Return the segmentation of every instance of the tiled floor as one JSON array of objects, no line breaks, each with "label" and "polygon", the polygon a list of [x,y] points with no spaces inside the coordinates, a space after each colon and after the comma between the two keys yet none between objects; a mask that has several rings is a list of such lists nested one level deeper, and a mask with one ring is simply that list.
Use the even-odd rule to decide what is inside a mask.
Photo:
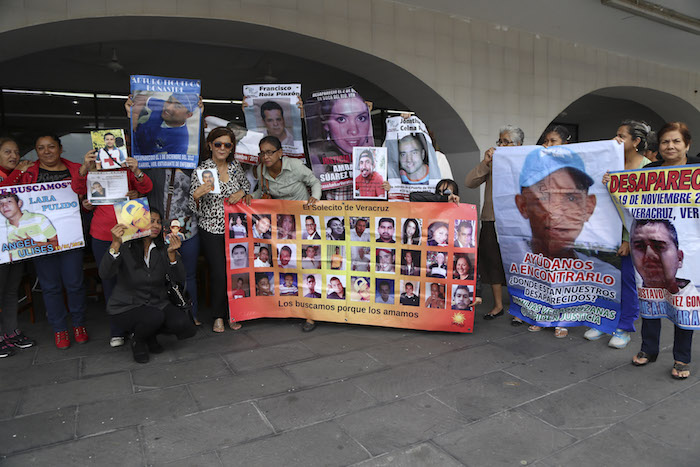
[{"label": "tiled floor", "polygon": [[555,466],[584,465],[699,465],[700,369],[687,382],[670,379],[672,326],[666,321],[661,341],[665,347],[657,362],[640,369],[628,364],[640,346],[638,334],[624,351],[607,348],[607,339],[587,343],[582,337],[584,329],[573,329],[567,339],[555,339],[550,330],[530,334],[525,326],[511,327],[506,316],[490,322],[477,318],[475,334],[464,335],[322,323],[313,333],[301,333],[299,320],[261,320],[245,323],[242,331],[214,334],[206,324],[191,340],[160,339],[167,351],[144,365],[134,363],[128,347],[109,348],[107,322],[100,303],[91,305],[89,327],[91,342],[62,351],[56,350],[45,318],[32,325],[21,315],[22,328],[40,344],[0,361],[0,462],[3,466],[52,465],[70,466],[191,465],[289,466],[340,465],[384,466],[529,465]]}]

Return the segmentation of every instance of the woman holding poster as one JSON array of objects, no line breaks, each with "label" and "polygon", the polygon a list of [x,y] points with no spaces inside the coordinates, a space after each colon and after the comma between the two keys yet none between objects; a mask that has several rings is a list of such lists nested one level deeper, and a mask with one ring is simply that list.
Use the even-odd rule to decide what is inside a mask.
[{"label": "woman holding poster", "polygon": [[[38,278],[41,286],[48,320],[54,331],[56,348],[67,349],[71,344],[66,320],[68,313],[64,304],[63,291],[65,287],[70,312],[74,338],[77,343],[84,343],[88,341],[88,335],[84,324],[85,320],[86,300],[83,278],[83,248],[48,255],[40,256],[33,259]],[[61,157],[63,149],[59,138],[54,135],[40,135],[35,141],[35,149],[39,159],[18,178],[18,184],[27,184],[60,181],[77,177],[81,166]]]},{"label": "woman holding poster", "polygon": [[[224,319],[228,319],[228,305],[226,269],[226,259],[222,252],[224,251],[225,235],[228,228],[224,211],[224,202],[234,204],[241,200],[250,191],[250,184],[240,164],[234,159],[236,139],[232,131],[225,127],[219,127],[212,130],[207,137],[207,154],[197,169],[209,169],[218,171],[220,189],[220,193],[213,193],[214,186],[211,182],[201,183],[195,170],[192,175],[190,188],[189,207],[198,217],[198,224],[201,240],[200,244],[209,266],[211,281],[212,314],[214,319],[213,332],[224,333]],[[230,327],[234,330],[240,329],[240,323],[229,322]]]},{"label": "woman holding poster", "polygon": [[[266,136],[259,142],[261,165],[258,174],[259,184],[255,192],[245,197],[245,202],[249,205],[252,199],[261,199],[265,194],[274,199],[297,200],[306,200],[309,205],[315,204],[321,196],[321,184],[312,171],[304,165],[301,161],[287,157],[282,158],[282,146],[280,140],[273,136]],[[315,327],[314,321],[309,319],[304,324],[302,328],[304,332],[312,331]]]},{"label": "woman holding poster", "polygon": [[[109,204],[103,205],[94,205],[87,199],[83,199],[82,204],[83,208],[89,211],[93,211],[93,216],[90,225],[91,247],[96,261],[98,265],[108,250],[111,242],[111,228],[117,224],[117,220],[113,205]],[[137,160],[132,157],[127,157],[124,168],[119,168],[112,171],[114,173],[125,172],[129,191],[128,194],[132,199],[138,197],[140,193],[145,195],[151,191],[153,187],[151,180],[139,167]],[[84,197],[88,194],[88,189],[92,189],[88,184],[87,178],[89,172],[97,170],[97,150],[93,149],[86,154],[77,174],[72,179],[72,188],[79,196]],[[110,321],[110,346],[116,347],[124,344],[125,332],[117,328]],[[116,284],[116,280],[102,280],[104,303],[108,303],[112,292]]]},{"label": "woman holding poster", "polygon": [[[634,270],[630,253],[629,233],[623,225],[622,243],[616,254],[621,257],[621,312],[618,326],[608,343],[609,347],[621,349],[625,347],[631,339],[630,333],[635,331],[634,322],[639,318],[639,307]],[[624,146],[625,170],[641,169],[651,162],[643,154],[647,146],[647,139],[651,129],[646,123],[629,120],[622,122],[616,133],[615,140]],[[583,334],[587,340],[597,340],[605,334],[597,328],[590,328]],[[607,185],[611,176],[607,173],[603,179],[603,183]]]},{"label": "woman holding poster", "polygon": [[[0,316],[0,358],[14,354],[14,348],[30,348],[36,343],[24,334],[18,329],[17,315],[18,309],[18,288],[24,272],[24,262],[0,264]],[[12,180],[17,180],[31,163],[27,161],[20,161],[20,152],[17,142],[10,138],[2,137],[0,141],[0,178],[0,182],[7,181],[8,186]],[[3,210],[3,200],[0,200],[0,210]]]},{"label": "woman holding poster", "polygon": [[181,285],[185,278],[185,268],[178,251],[182,241],[177,237],[172,237],[169,245],[165,245],[162,234],[162,224],[161,215],[156,209],[152,209],[150,215],[150,236],[134,240],[123,245],[122,239],[128,227],[122,224],[116,224],[111,230],[113,239],[110,245],[109,254],[104,255],[99,265],[99,274],[102,279],[110,279],[116,281],[116,285],[107,305],[107,311],[115,327],[134,335],[131,342],[134,360],[139,363],[146,363],[149,359],[149,353],[160,353],[164,350],[155,337],[157,333],[174,334],[179,340],[191,337],[197,332],[192,318],[169,302],[167,284],[168,279]]},{"label": "woman holding poster", "polygon": [[[678,236],[672,223],[666,219],[635,221],[630,233],[631,254],[634,265],[642,280],[642,287],[655,288],[663,288],[675,298],[691,293],[697,294],[697,290],[685,291],[693,288],[692,282],[676,278],[676,271],[682,266],[684,255],[678,244]],[[688,153],[691,142],[691,135],[686,124],[681,122],[669,122],[658,131],[659,153],[664,160],[648,164],[647,168],[656,167],[679,166],[688,164]],[[633,358],[633,365],[640,366],[656,361],[659,353],[661,318],[645,318],[642,312],[642,343],[640,351]],[[673,352],[674,362],[671,375],[674,379],[687,379],[690,375],[690,367],[693,331],[681,328],[675,323]],[[658,278],[661,274],[665,276],[662,281]]]}]

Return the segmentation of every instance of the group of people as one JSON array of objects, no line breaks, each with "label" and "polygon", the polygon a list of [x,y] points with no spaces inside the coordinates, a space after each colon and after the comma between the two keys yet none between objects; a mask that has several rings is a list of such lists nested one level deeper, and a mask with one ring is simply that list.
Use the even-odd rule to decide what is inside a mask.
[{"label": "group of people", "polygon": [[[201,250],[209,270],[213,332],[224,333],[226,321],[234,331],[242,325],[228,320],[227,267],[223,252],[227,230],[234,239],[248,235],[244,216],[224,217],[224,205],[267,198],[304,201],[313,206],[319,199],[339,197],[339,192],[325,197],[318,177],[298,159],[283,157],[280,137],[269,134],[259,141],[259,165],[245,169],[235,158],[236,136],[228,127],[216,127],[208,133],[199,169],[217,171],[218,186],[210,179],[201,180],[191,171],[179,169],[140,169],[136,158],[126,157],[115,170],[126,172],[130,198],[149,197],[151,234],[147,237],[123,243],[126,226],[118,223],[112,205],[92,205],[87,198],[87,174],[98,169],[99,151],[88,151],[80,165],[63,158],[60,139],[54,135],[40,135],[35,141],[37,162],[21,161],[17,142],[7,138],[0,138],[0,186],[70,180],[85,213],[90,213],[91,249],[98,266],[111,327],[110,345],[118,347],[129,337],[136,362],[148,362],[149,354],[163,351],[156,338],[159,333],[173,334],[182,339],[193,336],[199,322],[196,281],[197,259]],[[55,333],[55,346],[62,349],[89,339],[85,323],[85,288],[83,278],[83,249],[76,249],[33,258],[46,307],[47,317]],[[676,232],[661,222],[637,223],[629,233],[625,231],[617,254],[622,258],[622,311],[618,327],[608,343],[614,348],[626,347],[639,312],[633,265],[643,261],[664,261],[661,254],[651,251],[661,240],[678,262],[683,262]],[[651,129],[642,122],[624,121],[613,138],[624,146],[625,169],[687,164],[691,138],[687,127],[679,122],[667,124],[657,132],[655,146]],[[478,271],[482,282],[490,285],[495,305],[483,318],[490,321],[504,315],[503,288],[505,277],[495,225],[492,194],[493,147],[486,151],[483,160],[466,176],[465,185],[473,189],[486,184],[478,246]],[[0,356],[11,356],[16,349],[29,348],[36,343],[17,327],[17,289],[25,267],[24,261],[0,265],[1,323]],[[642,320],[642,349],[632,360],[636,366],[656,361],[659,350],[660,319]],[[688,377],[692,332],[675,327],[673,377]],[[457,183],[448,179],[441,181],[434,194],[416,193],[410,200],[459,202]],[[402,181],[420,184],[427,174],[408,170],[423,157],[416,148],[401,150]],[[190,316],[167,300],[167,280],[183,283],[193,302]],[[462,252],[454,257],[453,276],[459,280],[474,280],[474,256]],[[397,243],[395,219],[380,218],[376,226],[376,243]],[[543,133],[541,144],[546,147],[568,144],[570,137],[565,127],[553,126]],[[474,248],[474,225],[464,222],[455,227],[454,247]],[[447,246],[449,226],[442,221],[428,226],[428,246]],[[508,125],[500,130],[497,147],[523,145],[524,132]],[[421,224],[415,219],[406,219],[401,228],[403,245],[419,244]],[[426,292],[425,307],[445,308],[445,288],[434,281]],[[466,309],[473,303],[469,287],[461,285],[452,290],[453,309]],[[445,255],[438,251],[426,264],[429,277],[446,278]],[[352,270],[369,271],[369,250],[359,246],[352,250]],[[326,237],[331,240],[345,240],[344,223],[334,217],[326,222]],[[401,273],[410,276],[420,267],[420,256],[407,251],[401,259]],[[315,217],[307,216],[301,233],[304,240],[321,240]],[[251,226],[253,238],[270,238],[270,218],[261,217]],[[413,283],[406,280],[399,300],[401,304],[416,305],[420,302]],[[362,218],[351,226],[350,239],[369,239],[368,219]],[[393,248],[377,248],[377,268],[394,267]],[[393,292],[386,281],[379,281],[376,292],[378,303],[393,303]],[[320,254],[312,244],[307,247],[301,264],[315,269]],[[272,252],[262,245],[255,258],[255,267],[270,267]],[[256,275],[256,294],[272,295],[269,277]],[[296,295],[299,289],[290,274],[279,287],[283,295]],[[331,278],[332,298],[345,298],[345,288],[338,278]],[[167,219],[169,227],[187,225],[186,233],[163,237],[163,224]],[[0,211],[22,208],[12,197],[1,196]],[[332,256],[332,269],[341,269],[345,254],[338,248]],[[589,341],[601,338],[604,334],[593,327],[584,334]],[[368,175],[375,162],[366,156],[360,161]],[[311,274],[306,285],[316,298],[316,279]],[[673,276],[671,287],[680,290],[687,284]],[[558,326],[554,331],[555,337],[565,337],[569,330]],[[301,329],[311,332],[316,324],[308,318]],[[289,236],[296,233],[294,218],[290,215]],[[125,106],[129,115],[135,104],[130,98]],[[643,277],[646,286],[655,287],[653,278]],[[252,170],[256,181],[253,187],[246,172]],[[548,212],[536,213],[546,225]],[[522,325],[522,320],[513,317],[512,326]],[[278,219],[277,225],[284,231],[285,219]],[[543,328],[532,325],[529,330],[535,332]],[[357,292],[369,289],[358,284]],[[389,189],[382,180],[382,190]]]},{"label": "group of people", "polygon": [[[635,266],[641,277],[643,287],[664,288],[671,294],[680,293],[690,287],[688,279],[676,279],[676,272],[683,262],[683,252],[679,250],[678,234],[672,224],[665,219],[635,220],[629,233],[624,227],[620,246],[617,253],[621,261],[621,310],[618,324],[607,345],[614,348],[625,348],[630,341],[635,322],[640,315],[639,300],[635,278]],[[692,136],[683,122],[668,122],[655,134],[645,122],[626,120],[621,123],[614,135],[614,141],[623,146],[625,170],[677,166],[696,163],[688,154]],[[503,291],[506,279],[499,243],[496,233],[493,205],[492,166],[495,146],[487,150],[482,161],[470,171],[465,180],[466,185],[472,189],[486,183],[484,200],[481,215],[481,227],[478,248],[478,271],[482,282],[490,285],[494,300],[494,307],[482,317],[486,320],[494,320],[504,314]],[[551,258],[562,257],[556,249],[571,249],[581,229],[572,229],[560,238],[554,238],[544,232],[564,215],[579,219],[581,226],[590,217],[595,205],[583,197],[581,202],[571,204],[566,213],[555,212],[555,205],[564,204],[529,202],[528,196],[539,199],[552,187],[536,186],[539,178],[521,185],[521,194],[516,196],[516,204],[523,217],[530,220],[533,236],[530,246],[533,252]],[[693,331],[674,325],[674,337],[672,378],[685,379],[691,374],[689,368]],[[634,356],[632,364],[642,366],[655,361],[658,355],[661,320],[642,318],[642,349]],[[592,183],[609,183],[610,177],[607,173],[599,182],[572,169],[567,168],[550,174],[560,176],[551,185],[563,192],[567,192],[566,185],[585,187],[585,192]],[[545,147],[565,145],[570,142],[570,134],[564,126],[550,126],[543,134],[540,143]],[[523,130],[509,125],[500,129],[497,147],[522,145],[524,138]],[[596,341],[606,334],[595,328],[590,328],[583,334],[586,339]],[[568,328],[555,326],[554,337],[562,338],[568,336]],[[524,323],[515,316],[510,323],[517,327]],[[542,327],[532,324],[528,329],[533,332],[541,331]]]}]

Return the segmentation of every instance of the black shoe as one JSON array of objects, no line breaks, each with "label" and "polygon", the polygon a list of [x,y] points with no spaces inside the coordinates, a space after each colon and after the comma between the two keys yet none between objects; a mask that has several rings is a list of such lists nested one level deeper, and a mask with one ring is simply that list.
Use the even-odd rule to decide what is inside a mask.
[{"label": "black shoe", "polygon": [[148,345],[143,342],[138,342],[135,340],[131,340],[134,360],[139,363],[148,363],[149,359]]},{"label": "black shoe", "polygon": [[495,314],[488,313],[483,316],[483,319],[486,320],[493,320],[503,315],[505,310],[501,309],[502,310]]},{"label": "black shoe", "polygon": [[518,318],[513,318],[515,319],[512,319],[510,324],[515,327],[520,326],[524,324],[524,322],[517,319]]},{"label": "black shoe", "polygon": [[159,354],[163,352],[164,348],[159,344],[155,336],[152,336],[147,342],[148,351],[151,353],[155,354]]},{"label": "black shoe", "polygon": [[305,332],[310,332],[314,330],[316,326],[316,323],[314,322],[310,323],[308,322],[304,322],[304,323],[302,326],[302,331]]}]

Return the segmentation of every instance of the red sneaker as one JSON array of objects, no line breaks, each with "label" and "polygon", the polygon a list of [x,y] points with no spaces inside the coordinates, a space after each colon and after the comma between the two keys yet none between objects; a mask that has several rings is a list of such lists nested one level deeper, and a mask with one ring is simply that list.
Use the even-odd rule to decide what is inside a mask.
[{"label": "red sneaker", "polygon": [[61,350],[69,349],[70,343],[68,331],[62,331],[60,332],[55,332],[55,343],[57,348]]},{"label": "red sneaker", "polygon": [[89,338],[86,328],[83,326],[79,326],[74,328],[74,338],[76,342],[76,343],[81,344],[88,342]]}]

